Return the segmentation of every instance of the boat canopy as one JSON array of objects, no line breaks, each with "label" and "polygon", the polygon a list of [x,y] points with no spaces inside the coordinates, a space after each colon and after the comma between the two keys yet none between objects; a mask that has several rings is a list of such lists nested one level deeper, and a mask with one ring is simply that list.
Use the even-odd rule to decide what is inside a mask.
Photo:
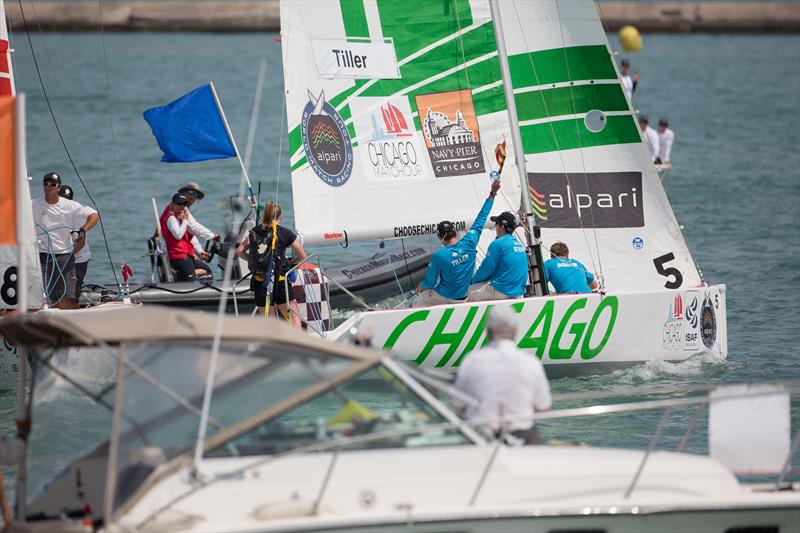
[{"label": "boat canopy", "polygon": [[[213,339],[217,315],[202,312],[188,311],[162,306],[125,306],[72,311],[53,310],[3,318],[0,322],[0,335],[17,344],[57,347],[64,346],[79,346],[116,345],[128,342],[174,341],[181,340],[209,341]],[[269,318],[266,323],[263,317],[234,317],[225,315],[222,336],[223,341],[274,342],[310,348],[321,354],[328,354],[355,360],[377,360],[381,355],[351,346],[347,347],[324,341],[315,336],[300,335],[288,325],[278,320]]]}]

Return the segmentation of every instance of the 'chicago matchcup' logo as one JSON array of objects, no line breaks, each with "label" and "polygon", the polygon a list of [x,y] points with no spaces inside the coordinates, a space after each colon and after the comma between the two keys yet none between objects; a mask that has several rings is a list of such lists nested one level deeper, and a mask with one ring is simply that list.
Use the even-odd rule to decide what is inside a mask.
[{"label": "'chicago matchcup' logo", "polygon": [[308,91],[309,100],[302,112],[301,127],[301,137],[304,149],[310,165],[316,174],[327,184],[333,186],[340,186],[347,182],[352,172],[353,160],[353,152],[351,140],[346,127],[341,117],[331,105],[325,102],[324,91],[317,97]]}]

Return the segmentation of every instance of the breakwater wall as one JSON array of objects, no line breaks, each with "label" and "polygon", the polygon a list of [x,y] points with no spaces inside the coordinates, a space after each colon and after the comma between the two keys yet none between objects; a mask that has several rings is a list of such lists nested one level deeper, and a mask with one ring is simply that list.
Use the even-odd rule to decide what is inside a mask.
[{"label": "breakwater wall", "polygon": [[[241,32],[277,31],[280,27],[279,6],[277,0],[205,1],[177,0],[110,2],[68,0],[59,2],[35,1],[18,3],[6,2],[6,13],[12,30],[53,31],[184,31]],[[775,33],[800,33],[800,2],[638,2],[608,1],[599,3],[601,15],[608,30],[615,31],[627,24],[633,24],[642,32]]]}]

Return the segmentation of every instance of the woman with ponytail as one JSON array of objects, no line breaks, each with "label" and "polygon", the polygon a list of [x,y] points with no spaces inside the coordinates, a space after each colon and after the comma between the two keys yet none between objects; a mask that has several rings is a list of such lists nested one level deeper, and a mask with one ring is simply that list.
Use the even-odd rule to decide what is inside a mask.
[{"label": "woman with ponytail", "polygon": [[[254,291],[256,303],[260,314],[273,313],[276,305],[280,316],[290,319],[294,327],[301,328],[300,318],[293,312],[289,318],[287,303],[297,309],[291,294],[291,286],[285,276],[292,264],[286,257],[286,251],[289,247],[294,251],[295,261],[302,261],[307,255],[295,233],[279,224],[281,219],[281,210],[279,205],[269,200],[266,204],[259,222],[237,248],[237,255],[247,261],[251,276],[250,289]],[[286,287],[288,283],[290,302],[286,300]]]}]

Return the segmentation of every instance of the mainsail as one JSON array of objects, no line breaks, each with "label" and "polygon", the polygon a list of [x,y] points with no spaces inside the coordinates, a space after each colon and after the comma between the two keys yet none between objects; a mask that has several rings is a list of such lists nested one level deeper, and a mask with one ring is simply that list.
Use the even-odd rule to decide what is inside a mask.
[{"label": "mainsail", "polygon": [[[494,146],[511,137],[489,4],[463,1],[293,1],[281,1],[283,56],[291,161],[295,224],[308,244],[390,238],[434,234],[437,221],[450,218],[461,228],[469,227],[487,195],[491,170],[498,170]],[[506,163],[502,190],[492,211],[519,210],[521,191],[515,167]]]},{"label": "mainsail", "polygon": [[[19,216],[18,221],[22,224],[23,232],[18,245],[23,246],[26,251],[28,302],[29,308],[40,308],[43,302],[42,280],[39,265],[38,249],[36,243],[29,188],[27,183],[16,183],[16,188],[21,188],[22,204],[15,206]],[[0,245],[0,309],[11,309],[17,307],[17,245]],[[0,96],[12,96],[16,94],[3,1],[0,0]],[[6,150],[3,155],[3,160],[13,156],[13,139],[4,139],[3,146]],[[27,176],[27,170],[24,160],[16,162],[23,166],[22,175]]]},{"label": "mainsail", "polygon": [[699,286],[701,280],[647,149],[642,141],[633,109],[622,91],[616,66],[594,2],[590,0],[527,0],[498,2],[526,166],[532,209],[540,226],[545,249],[558,240],[567,243],[573,256],[583,261],[590,270],[603,274],[607,290],[621,291]]},{"label": "mainsail", "polygon": [[[513,135],[521,141],[528,178],[525,187],[546,248],[559,239],[567,243],[573,255],[605,279],[605,289],[618,291],[699,286],[701,280],[638,129],[635,114],[622,91],[616,66],[592,0],[441,0],[379,0],[301,1],[281,0],[284,71],[296,226],[310,244],[434,234],[436,221],[448,218],[468,227],[487,192],[487,174],[498,168],[494,146]],[[502,197],[493,211],[518,210],[522,196],[513,143],[507,143]],[[507,110],[492,12],[500,17],[516,112],[511,121]]]}]

